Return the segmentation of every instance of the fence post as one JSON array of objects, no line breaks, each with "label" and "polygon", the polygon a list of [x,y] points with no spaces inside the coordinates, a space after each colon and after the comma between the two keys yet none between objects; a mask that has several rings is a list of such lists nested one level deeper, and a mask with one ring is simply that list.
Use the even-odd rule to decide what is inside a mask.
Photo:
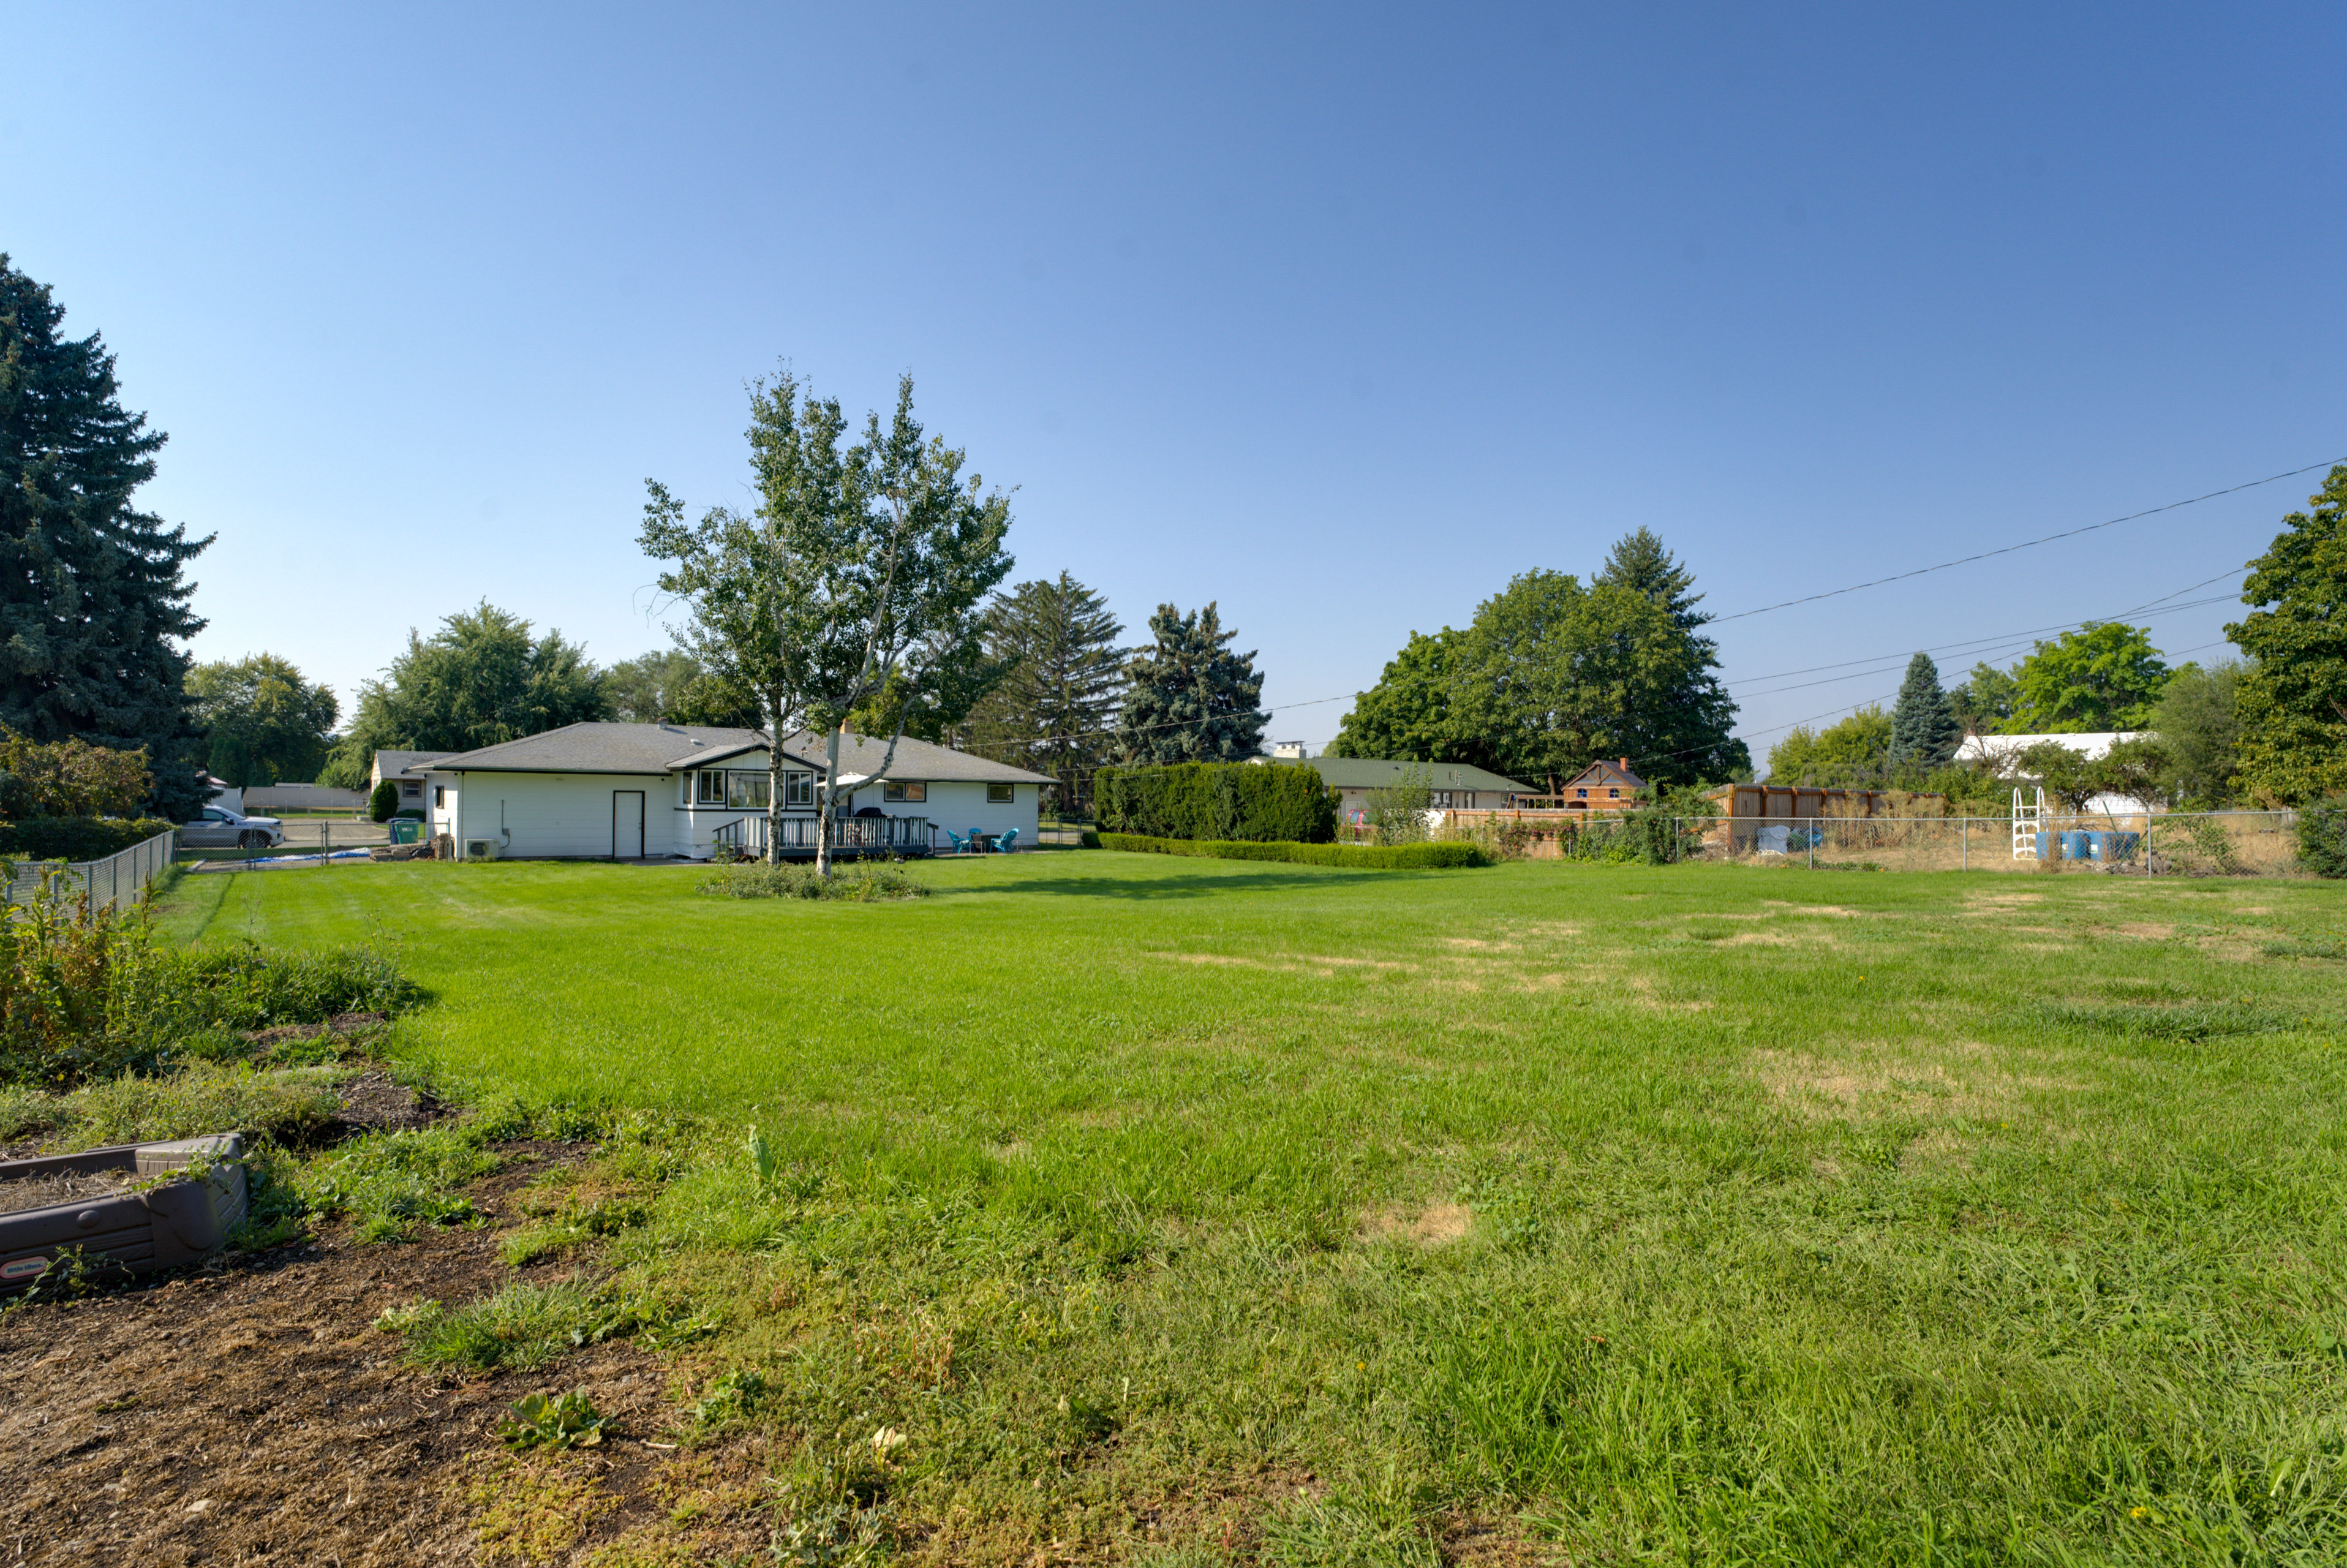
[{"label": "fence post", "polygon": [[1816,825],[1816,818],[1809,819],[1809,826],[1806,838],[1808,864],[1807,868],[1813,871],[1815,867]]},{"label": "fence post", "polygon": [[1968,816],[1960,819],[1960,870],[1968,870],[1968,827],[1969,820]]},{"label": "fence post", "polygon": [[332,859],[331,838],[331,819],[321,824],[321,840],[322,860],[324,866],[330,867]]}]

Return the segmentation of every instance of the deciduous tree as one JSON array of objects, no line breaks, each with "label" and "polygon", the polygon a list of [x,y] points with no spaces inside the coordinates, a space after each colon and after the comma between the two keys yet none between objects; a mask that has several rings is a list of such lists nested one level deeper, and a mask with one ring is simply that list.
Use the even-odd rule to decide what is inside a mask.
[{"label": "deciduous tree", "polygon": [[310,684],[291,661],[265,652],[237,661],[217,661],[195,666],[187,678],[197,717],[204,731],[201,751],[210,774],[231,785],[247,787],[315,777],[325,759],[341,705],[332,689]]},{"label": "deciduous tree", "polygon": [[1797,725],[1770,749],[1768,783],[1834,788],[1880,788],[1889,782],[1895,719],[1878,705],[1870,704],[1819,732]]},{"label": "deciduous tree", "polygon": [[188,753],[199,737],[185,682],[190,661],[181,645],[205,624],[190,611],[184,566],[210,544],[133,506],[133,492],[153,477],[165,436],[119,405],[113,358],[97,334],[68,339],[50,290],[14,269],[0,252],[0,722],[37,743],[77,738],[107,749],[146,752],[152,773],[154,809],[176,820],[194,815],[207,795]]},{"label": "deciduous tree", "polygon": [[2218,809],[2236,798],[2232,780],[2239,766],[2241,729],[2237,697],[2244,667],[2237,661],[2225,661],[2205,667],[2188,662],[2173,672],[2147,720],[2172,767],[2167,785],[2183,805],[2198,809]]},{"label": "deciduous tree", "polygon": [[377,678],[362,683],[356,717],[345,740],[336,749],[321,781],[355,788],[366,779],[373,753],[382,748],[458,753],[610,715],[610,702],[596,667],[586,658],[583,645],[567,642],[555,629],[533,637],[531,623],[484,601],[472,610],[449,615],[429,640],[411,630],[409,647]]},{"label": "deciduous tree", "polygon": [[1326,753],[1328,756],[1438,763],[1472,760],[1451,753],[1457,739],[1451,727],[1450,702],[1463,633],[1447,627],[1430,636],[1412,631],[1403,649],[1385,667],[1376,686],[1359,694]]},{"label": "deciduous tree", "polygon": [[2094,624],[2038,643],[2014,672],[2019,702],[2006,733],[2080,733],[2142,729],[2168,678],[2168,669],[2144,629],[2111,622]]},{"label": "deciduous tree", "polygon": [[2322,490],[2310,498],[2310,510],[2289,514],[2268,551],[2251,563],[2241,598],[2254,609],[2241,621],[2225,628],[2228,638],[2256,661],[2239,681],[2239,781],[2256,798],[2293,804],[2318,800],[2347,789],[2347,464],[2332,468]]},{"label": "deciduous tree", "polygon": [[[962,472],[967,455],[928,435],[912,415],[912,380],[904,376],[890,422],[870,415],[863,441],[843,448],[846,423],[836,399],[818,399],[786,372],[752,387],[751,453],[759,506],[753,517],[713,508],[696,528],[684,523],[682,505],[653,483],[641,542],[647,555],[675,563],[659,581],[692,609],[689,643],[732,692],[754,699],[773,734],[772,760],[779,772],[781,743],[802,725],[826,735],[826,768],[818,796],[817,871],[829,875],[832,821],[841,798],[862,783],[843,778],[839,757],[852,715],[884,692],[897,717],[877,772],[887,772],[912,714],[948,708],[964,693],[979,644],[979,605],[1012,565],[1002,545],[1010,519],[1008,497]],[[779,777],[770,786],[770,813],[780,809]]]}]

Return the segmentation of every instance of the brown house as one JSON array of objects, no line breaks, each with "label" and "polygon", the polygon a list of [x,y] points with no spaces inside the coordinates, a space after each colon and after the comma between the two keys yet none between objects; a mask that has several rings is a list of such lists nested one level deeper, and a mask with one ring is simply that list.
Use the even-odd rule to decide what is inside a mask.
[{"label": "brown house", "polygon": [[1565,782],[1552,809],[1594,812],[1633,810],[1647,788],[1646,783],[1630,770],[1626,757],[1614,761],[1598,761]]}]

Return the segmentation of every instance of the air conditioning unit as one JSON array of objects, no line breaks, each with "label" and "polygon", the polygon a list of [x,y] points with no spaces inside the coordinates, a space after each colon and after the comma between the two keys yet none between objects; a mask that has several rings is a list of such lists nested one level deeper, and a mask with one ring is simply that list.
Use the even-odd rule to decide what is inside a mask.
[{"label": "air conditioning unit", "polygon": [[471,861],[493,860],[497,857],[498,841],[494,838],[467,838],[465,842],[465,859]]}]

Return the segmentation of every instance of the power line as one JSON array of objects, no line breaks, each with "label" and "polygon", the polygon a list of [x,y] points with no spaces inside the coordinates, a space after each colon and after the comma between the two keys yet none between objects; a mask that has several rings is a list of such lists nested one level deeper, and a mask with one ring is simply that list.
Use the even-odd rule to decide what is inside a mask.
[{"label": "power line", "polygon": [[2332,466],[2347,458],[2336,458],[2121,517],[1894,575],[1712,619],[1707,624],[1715,625],[1881,586],[2061,540]]}]

